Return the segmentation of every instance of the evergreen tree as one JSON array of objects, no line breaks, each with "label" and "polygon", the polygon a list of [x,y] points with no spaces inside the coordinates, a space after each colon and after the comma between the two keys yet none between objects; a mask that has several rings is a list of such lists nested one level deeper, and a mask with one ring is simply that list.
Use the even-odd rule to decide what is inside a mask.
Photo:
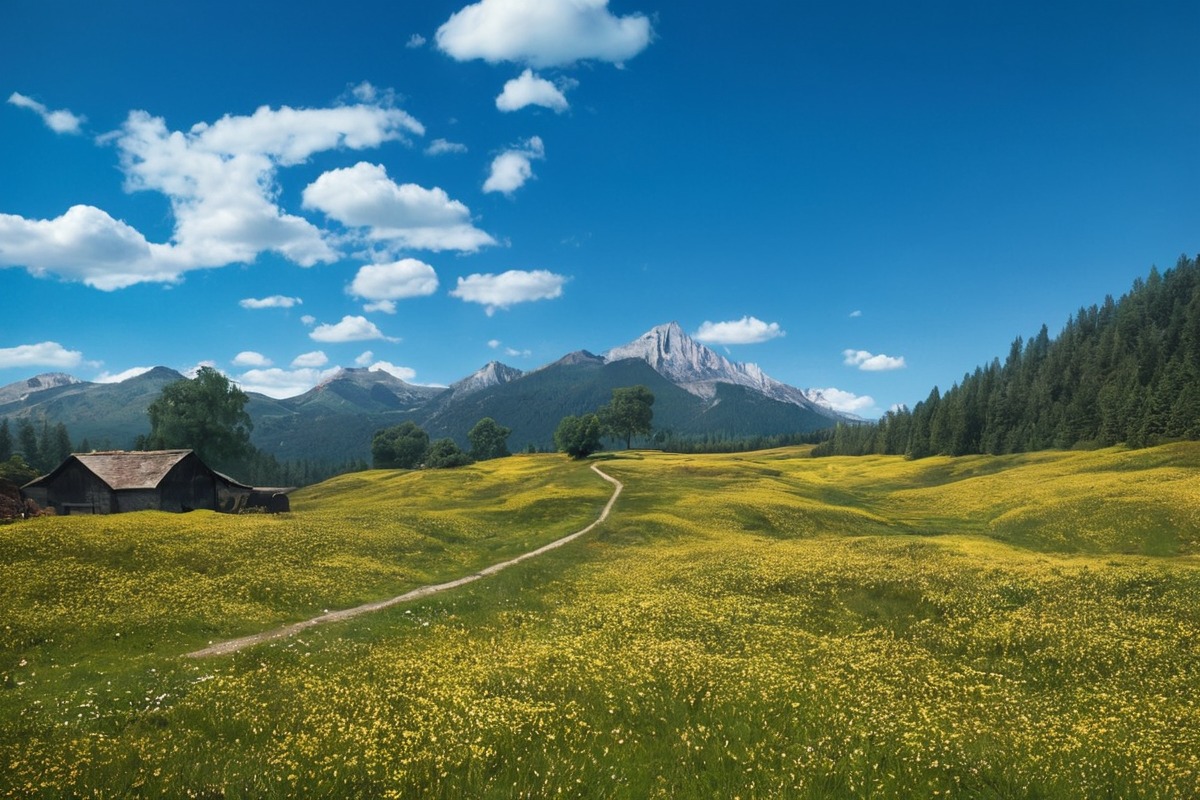
[{"label": "evergreen tree", "polygon": [[13,455],[14,449],[14,443],[10,428],[8,418],[4,418],[0,420],[0,462],[6,462]]}]

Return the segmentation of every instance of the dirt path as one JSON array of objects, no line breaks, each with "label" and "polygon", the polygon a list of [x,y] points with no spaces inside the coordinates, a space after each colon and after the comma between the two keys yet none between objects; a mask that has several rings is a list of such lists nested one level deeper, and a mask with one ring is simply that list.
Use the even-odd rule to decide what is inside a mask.
[{"label": "dirt path", "polygon": [[329,612],[313,618],[264,632],[213,644],[203,649],[186,654],[186,657],[198,659],[233,653],[258,644],[288,637],[306,629],[328,623],[342,621],[369,613],[459,587],[499,572],[507,568],[565,545],[589,532],[606,520],[623,488],[623,484],[600,470],[594,463],[590,468],[616,488],[596,520],[584,528],[517,557],[488,567],[470,575],[445,583],[423,586],[396,597],[337,611]]}]

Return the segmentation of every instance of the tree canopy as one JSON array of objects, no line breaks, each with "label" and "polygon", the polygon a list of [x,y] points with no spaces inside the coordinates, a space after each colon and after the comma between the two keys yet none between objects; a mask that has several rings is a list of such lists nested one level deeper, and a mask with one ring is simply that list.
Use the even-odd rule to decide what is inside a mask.
[{"label": "tree canopy", "polygon": [[586,414],[581,416],[567,416],[561,420],[554,433],[554,439],[557,449],[576,459],[582,459],[601,449],[602,426],[597,414]]},{"label": "tree canopy", "polygon": [[243,467],[254,451],[249,438],[253,425],[245,407],[249,396],[212,367],[201,367],[195,378],[179,380],[164,387],[160,395],[147,409],[152,429],[147,437],[139,437],[138,445],[143,449],[191,449],[207,464],[213,468],[228,471]]},{"label": "tree canopy", "polygon": [[427,432],[410,420],[398,425],[377,431],[373,438],[371,447],[374,469],[417,469],[423,462],[430,447],[430,438]]},{"label": "tree canopy", "polygon": [[615,438],[624,440],[626,449],[630,449],[632,437],[637,435],[648,436],[652,431],[654,395],[645,385],[612,389],[612,397],[609,403],[601,407],[598,413],[605,433]]},{"label": "tree canopy", "polygon": [[488,416],[479,420],[467,435],[470,446],[470,456],[479,461],[503,457],[510,455],[507,445],[507,440],[512,431],[507,427],[501,425]]}]

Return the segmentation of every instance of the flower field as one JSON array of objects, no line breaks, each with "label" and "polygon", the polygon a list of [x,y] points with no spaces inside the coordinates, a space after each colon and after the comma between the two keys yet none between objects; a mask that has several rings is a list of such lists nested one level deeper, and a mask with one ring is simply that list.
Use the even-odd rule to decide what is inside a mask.
[{"label": "flower field", "polygon": [[513,457],[458,470],[351,474],[296,494],[291,515],[227,517],[205,514],[42,519],[0,528],[0,796],[164,797],[1200,797],[1200,446],[1173,445],[1147,450],[906,461],[897,458],[809,459],[798,449],[723,456],[618,455],[600,466],[627,486],[608,523],[574,544],[459,590],[224,657],[196,662],[180,656],[205,644],[458,576],[557,538],[592,521],[612,489],[585,467],[553,456]]}]

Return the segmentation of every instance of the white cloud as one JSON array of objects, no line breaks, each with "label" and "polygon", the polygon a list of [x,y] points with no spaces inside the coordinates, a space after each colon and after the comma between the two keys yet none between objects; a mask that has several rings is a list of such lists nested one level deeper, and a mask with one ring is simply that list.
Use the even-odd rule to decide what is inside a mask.
[{"label": "white cloud", "polygon": [[105,384],[118,383],[137,377],[152,370],[152,367],[133,367],[118,373],[110,373],[106,371],[101,373],[93,379],[93,382]]},{"label": "white cloud", "polygon": [[502,111],[511,112],[533,105],[545,107],[560,113],[568,109],[569,104],[562,90],[550,81],[535,75],[531,69],[526,69],[519,77],[506,82],[502,92],[495,100],[496,107]]},{"label": "white cloud", "polygon": [[505,349],[505,356],[527,358],[532,357],[532,352],[529,350],[519,350],[510,347]]},{"label": "white cloud", "polygon": [[246,298],[238,302],[242,308],[251,309],[282,308],[286,309],[302,304],[302,299],[297,297],[291,297],[279,295],[275,295],[260,299],[250,298]]},{"label": "white cloud", "polygon": [[407,367],[398,366],[386,361],[377,361],[369,367],[369,371],[383,371],[405,382],[411,382],[416,376],[416,371]]},{"label": "white cloud", "polygon": [[374,354],[372,351],[368,350],[359,355],[355,360],[356,367],[367,367],[374,359]]},{"label": "white cloud", "polygon": [[66,349],[57,342],[47,341],[35,344],[21,345],[10,348],[0,348],[0,368],[25,367],[43,367],[72,368],[78,366],[83,360],[82,353]]},{"label": "white cloud", "polygon": [[116,220],[100,209],[86,205],[75,205],[53,220],[31,220],[16,215],[0,214],[0,267],[25,267],[33,276],[44,277],[51,273],[104,290],[114,290],[145,281],[173,282],[179,278],[179,270],[168,266],[170,247],[148,243],[142,234],[122,221]]},{"label": "white cloud", "polygon": [[442,138],[438,138],[433,140],[424,152],[429,156],[440,155],[450,153],[464,153],[468,151],[467,145],[461,143],[451,142]]},{"label": "white cloud", "polygon": [[806,392],[814,401],[840,412],[851,414],[857,414],[872,409],[876,403],[870,395],[860,396],[834,387],[817,389],[810,389]]},{"label": "white cloud", "polygon": [[12,92],[7,102],[15,106],[31,110],[40,116],[45,124],[56,133],[79,134],[82,129],[82,122],[87,121],[85,117],[76,115],[65,109],[51,111],[45,105],[17,92]]},{"label": "white cloud", "polygon": [[201,368],[207,367],[215,370],[223,375],[225,374],[223,370],[220,370],[216,362],[212,360],[202,360],[193,366],[182,371],[182,374],[189,379],[194,379],[198,374]]},{"label": "white cloud", "polygon": [[394,263],[376,264],[361,267],[347,291],[354,296],[372,301],[364,308],[368,311],[380,311],[391,314],[396,312],[395,300],[431,295],[435,293],[439,285],[436,273],[432,266],[415,259],[407,258]]},{"label": "white cloud", "polygon": [[329,359],[323,351],[318,350],[302,354],[296,357],[291,363],[292,368],[312,368],[325,366]]},{"label": "white cloud", "polygon": [[231,362],[236,366],[262,368],[271,366],[273,362],[268,358],[262,354],[254,351],[242,351],[237,354]]},{"label": "white cloud", "polygon": [[523,145],[507,150],[496,157],[491,164],[489,176],[482,187],[484,192],[501,192],[508,195],[525,184],[533,175],[531,160],[544,158],[544,145],[540,137],[534,136],[527,140]]},{"label": "white cloud", "polygon": [[727,345],[750,344],[763,342],[786,335],[777,322],[767,323],[751,316],[745,316],[741,319],[735,321],[715,322],[705,321],[696,333],[695,338],[701,342]]},{"label": "white cloud", "polygon": [[395,342],[399,340],[384,335],[375,324],[361,316],[354,316],[346,315],[339,323],[318,325],[309,335],[311,339],[322,342],[339,343],[380,339]]},{"label": "white cloud", "polygon": [[316,322],[316,318],[311,315],[303,315],[301,318],[301,322],[306,326],[313,326]]},{"label": "white cloud", "polygon": [[254,392],[278,399],[294,397],[308,391],[321,382],[333,376],[337,371],[336,367],[325,371],[308,368],[288,370],[279,368],[259,369],[252,369],[233,379],[245,391]]},{"label": "white cloud", "polygon": [[498,309],[506,309],[518,303],[557,298],[561,296],[566,277],[543,270],[529,271],[512,270],[499,274],[474,274],[457,280],[457,287],[449,294],[465,301],[484,305],[489,317]]},{"label": "white cloud", "polygon": [[849,314],[849,318],[859,318],[863,315],[861,310],[855,310]]},{"label": "white cloud", "polygon": [[501,341],[496,339],[492,339],[487,342],[488,348],[495,349],[499,348],[502,343]]},{"label": "white cloud", "polygon": [[490,62],[515,61],[535,67],[564,66],[583,60],[599,60],[620,64],[641,52],[651,41],[653,34],[649,19],[640,13],[617,18],[607,10],[608,0],[481,0],[454,13],[436,32],[436,43],[441,50],[460,61],[480,59]]},{"label": "white cloud", "polygon": [[121,129],[101,140],[116,145],[127,191],[156,191],[168,197],[175,220],[170,243],[149,243],[141,233],[98,208],[78,204],[56,219],[35,220],[0,214],[0,266],[24,267],[37,276],[51,273],[109,291],[144,282],[177,282],[190,270],[253,262],[260,253],[272,251],[304,267],[339,258],[324,232],[305,219],[285,212],[278,204],[279,192],[275,177],[278,169],[302,163],[315,153],[336,148],[363,149],[425,131],[415,119],[385,102],[320,109],[260,108],[250,116],[225,116],[213,124],[199,123],[186,131],[170,131],[164,120],[142,111],[131,111]]},{"label": "white cloud", "polygon": [[416,49],[422,47],[427,41],[425,37],[418,33],[413,33],[404,46],[409,49]]},{"label": "white cloud", "polygon": [[462,203],[452,199],[440,188],[427,189],[415,184],[397,184],[389,178],[384,166],[361,162],[352,167],[325,172],[303,190],[303,207],[317,209],[347,226],[367,229],[368,238],[378,241],[390,241],[401,247],[439,251],[444,250],[473,251],[496,242],[491,236],[471,224],[470,210]]},{"label": "white cloud", "polygon": [[876,355],[864,350],[847,349],[843,351],[844,363],[850,366],[854,366],[863,371],[883,371],[899,369],[906,367],[905,357],[894,357],[882,354]]}]

